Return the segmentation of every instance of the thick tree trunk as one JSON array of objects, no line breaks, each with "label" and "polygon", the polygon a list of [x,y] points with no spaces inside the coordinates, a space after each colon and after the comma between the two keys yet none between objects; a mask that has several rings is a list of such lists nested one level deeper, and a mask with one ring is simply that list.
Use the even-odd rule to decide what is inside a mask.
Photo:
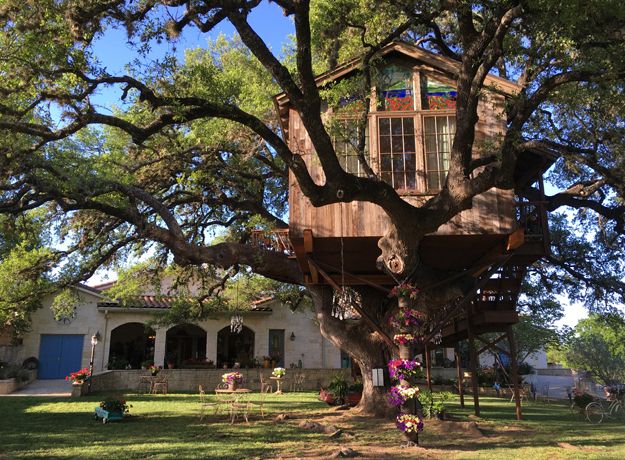
[{"label": "thick tree trunk", "polygon": [[[395,409],[388,404],[387,397],[391,382],[385,381],[385,387],[373,387],[372,369],[383,368],[388,379],[387,362],[392,358],[397,358],[399,349],[395,347],[391,348],[379,331],[374,331],[367,322],[361,319],[340,319],[332,314],[333,290],[330,286],[308,286],[313,298],[316,313],[322,335],[337,347],[348,352],[361,369],[363,383],[363,396],[356,409],[364,415],[379,416],[388,416],[395,413]],[[360,295],[359,305],[377,325],[391,337],[393,333],[388,324],[388,316],[398,309],[397,302],[388,298],[385,293],[367,286],[356,286],[352,288]],[[461,293],[458,283],[438,287],[434,290],[419,296],[420,309],[425,311],[440,305],[456,297]],[[447,275],[433,270],[420,269],[418,274],[419,278],[417,285],[429,285]],[[413,356],[405,356],[406,360]]]},{"label": "thick tree trunk", "polygon": [[[332,302],[333,290],[327,286],[312,286],[308,288],[312,295],[322,335],[336,346],[348,352],[360,368],[363,381],[363,388],[362,399],[356,408],[362,415],[381,416],[386,416],[393,412],[386,399],[388,388],[388,381],[386,387],[373,387],[372,370],[376,368],[386,369],[387,363],[391,356],[391,352],[379,333],[368,330],[369,328],[358,320],[342,320],[332,315]],[[370,288],[359,289],[362,296],[366,301],[364,307],[379,305],[384,301],[386,295]]]}]

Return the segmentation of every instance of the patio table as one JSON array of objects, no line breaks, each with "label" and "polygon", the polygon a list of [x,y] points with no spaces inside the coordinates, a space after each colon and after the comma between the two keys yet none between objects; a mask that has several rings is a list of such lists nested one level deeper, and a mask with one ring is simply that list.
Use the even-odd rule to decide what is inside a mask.
[{"label": "patio table", "polygon": [[285,379],[282,377],[277,377],[271,376],[270,379],[276,381],[276,384],[277,388],[274,394],[283,394],[283,392],[281,388],[281,386]]},{"label": "patio table", "polygon": [[224,404],[228,404],[231,424],[233,423],[239,413],[240,413],[248,424],[249,400],[241,401],[253,391],[251,389],[243,388],[239,388],[235,390],[225,389],[219,389],[220,388],[214,390],[217,395],[231,395],[233,399],[223,400]]}]

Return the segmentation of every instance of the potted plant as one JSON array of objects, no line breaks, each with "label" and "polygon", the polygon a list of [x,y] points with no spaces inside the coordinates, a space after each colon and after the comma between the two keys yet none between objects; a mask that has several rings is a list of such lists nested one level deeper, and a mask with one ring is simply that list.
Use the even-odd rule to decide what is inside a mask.
[{"label": "potted plant", "polygon": [[89,368],[83,368],[78,371],[74,372],[71,372],[70,375],[66,376],[66,381],[70,381],[73,383],[71,384],[81,385],[89,376]]},{"label": "potted plant", "polygon": [[228,389],[232,391],[236,391],[236,390],[243,380],[243,375],[238,372],[230,372],[222,375],[222,381],[228,385]]},{"label": "potted plant", "polygon": [[65,379],[72,382],[72,391],[71,393],[72,397],[79,397],[86,393],[86,388],[84,384],[89,377],[89,368],[84,368],[75,372],[71,372]]},{"label": "potted plant", "polygon": [[106,398],[105,400],[100,402],[99,406],[95,408],[94,419],[101,419],[104,424],[108,423],[110,421],[121,420],[124,418],[125,414],[129,412],[129,406],[124,399],[117,398]]},{"label": "potted plant", "polygon": [[173,369],[176,361],[176,354],[174,353],[167,353],[165,358],[168,369]]},{"label": "potted plant", "polygon": [[156,376],[162,368],[162,366],[156,366],[153,364],[151,364],[148,368],[152,376]]},{"label": "potted plant", "polygon": [[348,391],[346,398],[346,402],[351,406],[357,405],[360,401],[362,397],[363,384],[359,381],[349,386]]},{"label": "potted plant", "polygon": [[280,379],[284,377],[286,373],[286,371],[284,368],[280,367],[277,367],[273,369],[271,377],[278,378]]},{"label": "potted plant", "polygon": [[418,415],[410,414],[400,414],[396,420],[396,425],[403,433],[408,445],[418,445],[418,433],[422,431],[424,425],[422,419]]},{"label": "potted plant", "polygon": [[333,403],[340,405],[345,404],[348,388],[348,384],[344,376],[340,374],[336,374],[332,379],[328,387],[328,391],[332,393],[334,399]]},{"label": "potted plant", "polygon": [[268,356],[263,356],[263,368],[267,368],[266,369],[270,368],[271,364],[271,358]]}]

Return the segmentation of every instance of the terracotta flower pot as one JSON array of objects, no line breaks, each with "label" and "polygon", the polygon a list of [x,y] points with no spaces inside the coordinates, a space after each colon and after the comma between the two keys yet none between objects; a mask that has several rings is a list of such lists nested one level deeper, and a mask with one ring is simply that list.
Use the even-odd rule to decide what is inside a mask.
[{"label": "terracotta flower pot", "polygon": [[238,382],[236,381],[232,381],[227,383],[228,387],[228,390],[232,391],[236,391],[238,388]]}]

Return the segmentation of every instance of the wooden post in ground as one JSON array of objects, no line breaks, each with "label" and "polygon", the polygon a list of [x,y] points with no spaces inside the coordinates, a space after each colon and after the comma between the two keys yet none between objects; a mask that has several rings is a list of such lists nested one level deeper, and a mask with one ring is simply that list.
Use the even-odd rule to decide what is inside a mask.
[{"label": "wooden post in ground", "polygon": [[463,378],[458,347],[456,346],[454,350],[456,365],[457,382],[459,397],[460,395],[460,404],[463,409],[465,406],[464,399],[463,382]]},{"label": "wooden post in ground", "polygon": [[426,374],[426,378],[427,386],[429,391],[432,391],[431,372],[431,364],[430,353],[429,348],[427,343],[425,344],[425,348],[424,355],[425,353]]},{"label": "wooden post in ground", "polygon": [[516,417],[518,421],[522,419],[521,403],[518,381],[518,369],[517,356],[516,343],[512,326],[508,326],[506,329],[506,332],[509,343],[510,356],[511,368],[511,377],[516,409]]},{"label": "wooden post in ground", "polygon": [[467,322],[468,341],[469,349],[471,378],[474,403],[474,411],[476,416],[480,416],[479,394],[477,370],[478,366],[478,356],[476,352],[474,340],[474,336],[471,323],[469,311],[467,310],[466,318]]}]

